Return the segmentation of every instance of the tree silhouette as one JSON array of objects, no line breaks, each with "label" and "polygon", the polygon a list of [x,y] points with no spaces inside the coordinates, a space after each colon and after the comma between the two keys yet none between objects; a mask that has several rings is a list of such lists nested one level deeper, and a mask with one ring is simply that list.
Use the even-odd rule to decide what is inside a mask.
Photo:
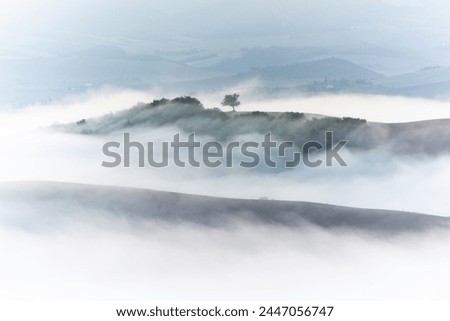
[{"label": "tree silhouette", "polygon": [[222,106],[229,106],[233,108],[233,111],[235,111],[235,107],[239,106],[240,105],[239,98],[239,94],[233,93],[235,94],[225,95],[225,96],[222,102],[221,101]]}]

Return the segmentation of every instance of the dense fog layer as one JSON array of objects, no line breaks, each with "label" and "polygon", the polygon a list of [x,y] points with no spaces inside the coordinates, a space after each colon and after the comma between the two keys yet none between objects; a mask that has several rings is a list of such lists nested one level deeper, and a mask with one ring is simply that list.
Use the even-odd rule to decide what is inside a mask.
[{"label": "dense fog layer", "polygon": [[314,229],[292,230],[284,227],[242,225],[233,229],[211,229],[195,226],[149,224],[140,228],[131,228],[122,222],[97,223],[93,218],[77,224],[73,222],[65,229],[49,233],[26,231],[2,227],[0,231],[2,257],[0,298],[65,299],[224,299],[305,299],[448,299],[449,280],[447,270],[447,259],[450,251],[448,232],[433,232],[385,240],[345,232],[337,233]]}]

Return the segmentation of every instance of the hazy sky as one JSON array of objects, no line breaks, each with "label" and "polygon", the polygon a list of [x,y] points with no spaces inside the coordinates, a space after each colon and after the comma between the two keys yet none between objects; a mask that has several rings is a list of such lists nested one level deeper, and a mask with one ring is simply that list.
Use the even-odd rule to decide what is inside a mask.
[{"label": "hazy sky", "polygon": [[17,44],[51,49],[102,43],[117,43],[128,44],[129,48],[164,49],[187,49],[195,47],[228,48],[273,44],[298,46],[313,45],[386,45],[417,49],[445,47],[449,44],[447,13],[450,7],[447,1],[363,0],[345,0],[341,1],[309,0],[250,1],[222,0],[165,1],[157,0],[150,1],[136,0],[127,1],[109,0],[78,1],[34,0],[6,0],[0,12],[0,49]]}]

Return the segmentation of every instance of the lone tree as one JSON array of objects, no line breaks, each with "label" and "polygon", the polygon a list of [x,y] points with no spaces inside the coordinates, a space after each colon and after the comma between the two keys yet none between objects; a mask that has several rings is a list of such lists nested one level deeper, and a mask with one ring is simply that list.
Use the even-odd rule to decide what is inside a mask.
[{"label": "lone tree", "polygon": [[239,94],[233,93],[235,94],[230,95],[226,95],[221,103],[222,106],[229,106],[233,108],[233,111],[235,111],[235,107],[239,106],[240,105],[239,98]]}]

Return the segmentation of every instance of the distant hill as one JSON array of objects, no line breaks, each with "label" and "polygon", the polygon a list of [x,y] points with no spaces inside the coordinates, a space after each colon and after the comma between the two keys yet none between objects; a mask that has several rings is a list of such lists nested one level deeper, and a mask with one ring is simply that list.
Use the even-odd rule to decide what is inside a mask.
[{"label": "distant hill", "polygon": [[330,55],[330,50],[325,48],[313,47],[300,48],[292,47],[281,47],[271,46],[273,47],[261,48],[245,48],[240,50],[240,56],[222,61],[210,67],[211,70],[233,73],[244,72],[247,70],[254,68],[263,68],[269,66],[282,66],[300,63],[311,60],[315,60],[331,56]]},{"label": "distant hill", "polygon": [[450,81],[450,67],[437,66],[433,67],[424,68],[416,72],[403,74],[386,78],[384,78],[382,82],[383,84],[392,88],[401,88],[417,86],[439,83],[448,82]]},{"label": "distant hill", "polygon": [[386,76],[356,64],[344,59],[334,58],[327,58],[308,62],[293,64],[273,66],[261,68],[255,68],[251,71],[238,73],[232,76],[224,76],[213,78],[183,82],[169,85],[168,89],[188,89],[192,91],[201,90],[213,90],[222,89],[255,80],[258,82],[259,86],[268,88],[283,87],[297,88],[297,92],[308,92],[308,86],[315,82],[323,82],[326,80],[331,82],[343,80],[353,82],[361,80],[367,82],[374,80],[382,80]]},{"label": "distant hill", "polygon": [[377,82],[386,87],[390,88],[391,93],[399,95],[420,97],[427,98],[450,98],[450,67],[438,67],[425,68],[417,72],[404,74],[383,79]]},{"label": "distant hill", "polygon": [[303,63],[284,66],[268,67],[241,74],[242,78],[256,78],[260,79],[264,82],[271,83],[275,82],[279,85],[298,84],[316,81],[323,81],[327,79],[331,80],[336,79],[359,80],[363,80],[384,79],[383,75],[343,59],[333,58],[326,59]]},{"label": "distant hill", "polygon": [[151,54],[130,54],[118,47],[112,46],[97,46],[82,51],[51,56],[20,58],[16,59],[0,58],[0,104],[24,105],[31,103],[38,103],[61,99],[66,96],[84,92],[88,89],[97,88],[104,86],[113,86],[119,88],[148,89],[150,86],[184,80],[192,80],[213,77],[215,73],[165,59],[159,56]]}]

